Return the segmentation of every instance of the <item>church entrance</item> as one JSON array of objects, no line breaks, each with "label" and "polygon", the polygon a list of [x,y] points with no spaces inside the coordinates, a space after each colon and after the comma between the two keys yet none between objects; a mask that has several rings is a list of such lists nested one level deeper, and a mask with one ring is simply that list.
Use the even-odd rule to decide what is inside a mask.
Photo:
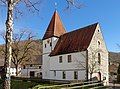
[{"label": "church entrance", "polygon": [[101,74],[102,73],[98,72],[98,81],[101,81]]}]

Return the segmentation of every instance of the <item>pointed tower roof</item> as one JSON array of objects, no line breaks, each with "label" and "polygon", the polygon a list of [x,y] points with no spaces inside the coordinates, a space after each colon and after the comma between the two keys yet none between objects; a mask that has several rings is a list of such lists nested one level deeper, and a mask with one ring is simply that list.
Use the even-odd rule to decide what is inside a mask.
[{"label": "pointed tower roof", "polygon": [[57,11],[55,11],[50,22],[46,31],[43,37],[43,40],[51,37],[61,37],[59,36],[63,34],[66,33],[66,31],[59,16]]}]

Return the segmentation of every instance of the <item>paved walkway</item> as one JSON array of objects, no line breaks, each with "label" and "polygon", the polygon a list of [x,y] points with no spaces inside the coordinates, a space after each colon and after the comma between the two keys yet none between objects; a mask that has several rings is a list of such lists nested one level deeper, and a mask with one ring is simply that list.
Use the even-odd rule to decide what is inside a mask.
[{"label": "paved walkway", "polygon": [[120,84],[115,84],[109,83],[109,85],[111,88],[109,89],[120,89]]}]

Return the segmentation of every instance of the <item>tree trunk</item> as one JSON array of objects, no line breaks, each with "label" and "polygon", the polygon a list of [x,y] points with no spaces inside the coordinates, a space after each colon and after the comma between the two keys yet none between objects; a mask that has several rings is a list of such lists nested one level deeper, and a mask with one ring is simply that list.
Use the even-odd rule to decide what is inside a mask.
[{"label": "tree trunk", "polygon": [[12,46],[11,48],[12,42],[12,37],[13,23],[13,0],[8,0],[8,9],[7,13],[6,28],[6,42],[5,51],[5,55],[4,70],[4,80],[3,89],[10,89],[11,87],[11,80],[10,71],[11,65],[12,51]]},{"label": "tree trunk", "polygon": [[92,81],[92,73],[90,73],[90,81]]},{"label": "tree trunk", "polygon": [[15,68],[16,66],[16,76],[18,76],[18,66],[16,64]]}]

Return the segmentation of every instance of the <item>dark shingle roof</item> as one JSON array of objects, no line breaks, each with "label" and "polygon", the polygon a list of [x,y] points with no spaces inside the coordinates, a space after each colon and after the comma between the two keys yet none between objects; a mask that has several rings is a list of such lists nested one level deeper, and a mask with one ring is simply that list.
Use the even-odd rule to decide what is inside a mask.
[{"label": "dark shingle roof", "polygon": [[64,54],[76,52],[81,51],[85,51],[88,47],[90,43],[94,33],[97,25],[99,23],[95,23],[95,24],[90,25],[86,27],[82,28],[79,29],[65,34],[61,35],[54,49],[51,53],[50,56],[52,56]]},{"label": "dark shingle roof", "polygon": [[48,38],[52,37],[56,36],[54,37],[58,37],[66,32],[66,31],[59,16],[57,12],[58,11],[55,11],[53,16],[52,17],[52,18],[46,31],[43,37],[43,40]]}]

